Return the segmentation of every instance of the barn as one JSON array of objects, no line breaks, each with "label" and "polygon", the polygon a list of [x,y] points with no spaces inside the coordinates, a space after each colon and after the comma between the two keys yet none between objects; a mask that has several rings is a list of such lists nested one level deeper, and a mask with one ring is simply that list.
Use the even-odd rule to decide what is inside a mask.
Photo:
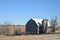
[{"label": "barn", "polygon": [[30,19],[26,24],[26,33],[29,34],[37,34],[44,33],[46,31],[48,24],[48,20],[46,19]]}]

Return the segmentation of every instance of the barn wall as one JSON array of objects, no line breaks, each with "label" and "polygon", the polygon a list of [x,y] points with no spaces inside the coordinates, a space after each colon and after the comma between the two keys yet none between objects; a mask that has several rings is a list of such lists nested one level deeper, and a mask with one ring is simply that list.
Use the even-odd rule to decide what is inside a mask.
[{"label": "barn wall", "polygon": [[38,32],[38,27],[36,23],[35,24],[35,20],[34,22],[32,19],[28,21],[26,25],[26,33],[31,34],[37,34]]},{"label": "barn wall", "polygon": [[39,34],[42,34],[43,32],[43,27],[41,26],[39,26]]}]

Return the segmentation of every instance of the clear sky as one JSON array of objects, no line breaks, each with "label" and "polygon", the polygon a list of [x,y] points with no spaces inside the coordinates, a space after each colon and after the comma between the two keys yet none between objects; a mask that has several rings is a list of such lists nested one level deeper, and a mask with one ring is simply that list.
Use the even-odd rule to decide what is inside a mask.
[{"label": "clear sky", "polygon": [[32,18],[48,18],[49,19],[54,16],[58,16],[60,21],[60,0],[0,0],[0,24],[2,24],[6,21],[10,21],[15,24],[26,24],[27,21]]}]

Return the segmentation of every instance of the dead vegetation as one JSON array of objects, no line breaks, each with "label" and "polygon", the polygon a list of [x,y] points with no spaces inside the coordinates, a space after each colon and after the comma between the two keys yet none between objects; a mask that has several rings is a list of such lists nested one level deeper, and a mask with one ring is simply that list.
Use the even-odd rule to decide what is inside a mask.
[{"label": "dead vegetation", "polygon": [[24,25],[9,25],[3,26],[5,25],[0,25],[0,34],[5,35],[20,35],[25,33],[25,29]]},{"label": "dead vegetation", "polygon": [[0,35],[0,40],[60,40],[60,34],[45,34],[41,35],[27,35],[15,36],[6,36]]}]

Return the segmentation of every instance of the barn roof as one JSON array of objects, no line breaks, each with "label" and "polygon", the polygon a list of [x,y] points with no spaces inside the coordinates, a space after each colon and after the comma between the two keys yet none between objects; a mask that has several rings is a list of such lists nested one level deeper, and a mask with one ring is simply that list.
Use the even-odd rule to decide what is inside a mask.
[{"label": "barn roof", "polygon": [[42,24],[42,20],[44,19],[31,19],[35,21],[38,26],[41,26]]},{"label": "barn roof", "polygon": [[[31,19],[34,20],[38,26],[41,26],[42,24],[42,20],[44,19],[33,19],[35,18]],[[50,26],[49,20],[48,22],[48,26]]]}]

